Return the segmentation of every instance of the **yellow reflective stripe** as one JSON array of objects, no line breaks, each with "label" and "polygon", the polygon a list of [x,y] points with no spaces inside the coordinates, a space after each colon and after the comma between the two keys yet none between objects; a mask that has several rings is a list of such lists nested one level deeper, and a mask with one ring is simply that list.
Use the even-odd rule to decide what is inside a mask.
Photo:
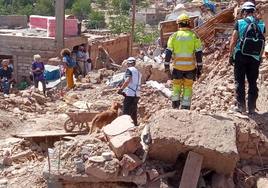
[{"label": "yellow reflective stripe", "polygon": [[186,61],[179,61],[174,63],[176,64],[174,65],[192,65],[193,63],[194,62]]},{"label": "yellow reflective stripe", "polygon": [[194,61],[194,58],[192,57],[177,57],[174,59],[177,63],[177,61],[190,61],[190,62]]},{"label": "yellow reflective stripe", "polygon": [[193,54],[187,53],[177,53],[176,52],[175,57],[193,57]]},{"label": "yellow reflective stripe", "polygon": [[193,41],[194,40],[193,37],[189,36],[178,36],[177,35],[176,40],[181,41]]}]

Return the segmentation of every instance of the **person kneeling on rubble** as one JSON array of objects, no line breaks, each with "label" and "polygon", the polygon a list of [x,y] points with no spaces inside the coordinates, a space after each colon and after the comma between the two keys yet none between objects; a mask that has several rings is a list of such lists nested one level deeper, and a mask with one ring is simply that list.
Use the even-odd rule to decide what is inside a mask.
[{"label": "person kneeling on rubble", "polygon": [[127,65],[128,67],[125,74],[125,80],[118,92],[118,94],[120,94],[124,96],[123,109],[123,114],[126,115],[130,115],[134,122],[135,126],[137,126],[138,125],[137,120],[137,113],[138,103],[140,96],[141,83],[141,79],[142,75],[141,74],[135,66],[137,60],[133,57],[129,57],[127,60]]},{"label": "person kneeling on rubble", "polygon": [[9,59],[4,59],[1,64],[2,64],[2,67],[0,69],[0,79],[1,87],[3,91],[4,95],[4,97],[8,97],[8,96],[10,92],[10,85],[15,81],[13,77],[13,70],[10,66],[9,68]]},{"label": "person kneeling on rubble", "polygon": [[164,61],[165,68],[165,72],[170,73],[170,63],[171,57],[173,60],[173,66],[172,77],[173,81],[172,104],[172,108],[178,109],[181,104],[181,109],[190,109],[191,104],[192,92],[192,86],[195,79],[197,76],[197,80],[200,77],[202,68],[202,47],[200,39],[197,36],[190,28],[190,18],[187,14],[182,14],[178,17],[177,22],[179,26],[179,30],[169,37],[167,47],[165,51],[165,63]]}]

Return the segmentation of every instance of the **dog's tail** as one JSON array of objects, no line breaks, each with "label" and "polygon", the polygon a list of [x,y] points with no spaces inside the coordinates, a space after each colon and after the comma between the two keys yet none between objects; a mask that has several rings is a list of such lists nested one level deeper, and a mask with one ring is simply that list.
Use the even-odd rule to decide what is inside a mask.
[{"label": "dog's tail", "polygon": [[92,134],[95,129],[97,120],[99,119],[99,116],[97,115],[93,118],[92,123],[90,131],[90,134]]}]

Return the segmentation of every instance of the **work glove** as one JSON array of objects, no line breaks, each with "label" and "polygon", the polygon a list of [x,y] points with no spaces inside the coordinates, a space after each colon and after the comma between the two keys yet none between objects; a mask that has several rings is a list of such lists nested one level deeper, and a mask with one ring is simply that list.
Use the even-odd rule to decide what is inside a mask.
[{"label": "work glove", "polygon": [[196,78],[199,79],[202,73],[202,65],[198,65],[197,67],[196,74]]},{"label": "work glove", "polygon": [[234,61],[232,55],[229,57],[229,65],[233,66],[234,65]]},{"label": "work glove", "polygon": [[166,64],[164,65],[165,67],[165,72],[168,73],[170,72],[170,65]]},{"label": "work glove", "polygon": [[172,75],[171,77],[170,66],[171,65],[166,64],[164,65],[165,67],[165,73],[167,73],[169,78],[171,79]]}]

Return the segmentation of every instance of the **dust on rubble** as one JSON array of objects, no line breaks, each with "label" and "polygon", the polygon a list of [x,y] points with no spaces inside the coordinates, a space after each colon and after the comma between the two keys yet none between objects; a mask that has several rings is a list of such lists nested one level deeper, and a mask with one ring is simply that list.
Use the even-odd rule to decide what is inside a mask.
[{"label": "dust on rubble", "polygon": [[[65,113],[69,111],[102,111],[108,109],[112,101],[122,102],[123,98],[106,85],[108,78],[118,73],[105,69],[90,74],[78,82],[75,89],[68,92],[57,89],[51,90],[46,97],[29,89],[12,94],[7,98],[0,98],[0,134],[2,138],[0,146],[2,163],[0,172],[1,176],[0,185],[8,185],[8,187],[46,187],[51,177],[63,179],[66,187],[90,186],[95,187],[135,187],[139,186],[158,187],[178,186],[182,175],[187,153],[191,150],[202,153],[205,157],[204,164],[209,168],[201,170],[200,181],[208,187],[231,187],[235,185],[239,187],[254,187],[255,184],[262,185],[267,175],[268,153],[268,116],[266,112],[268,108],[268,80],[268,60],[264,59],[260,69],[260,77],[258,81],[260,92],[257,105],[260,114],[243,119],[228,114],[229,109],[234,103],[234,90],[233,67],[228,65],[228,47],[231,33],[226,31],[214,39],[213,43],[205,49],[205,61],[203,75],[194,85],[194,94],[192,104],[192,112],[186,116],[184,112],[173,112],[171,118],[167,116],[171,110],[170,100],[158,90],[145,85],[142,86],[142,92],[138,110],[141,124],[140,128],[134,128],[138,135],[132,135],[131,131],[121,132],[116,135],[107,135],[100,133],[64,139],[48,145],[43,141],[37,142],[10,137],[21,132],[31,132],[43,130],[62,130],[64,122],[69,118]],[[138,67],[145,76],[143,82],[150,80],[163,81],[165,87],[170,88],[170,83],[165,75],[159,74],[163,67],[153,64],[153,59],[145,64],[142,60],[138,62]],[[152,128],[153,142],[153,151],[149,151],[149,156],[156,159],[147,159],[145,163],[140,162],[144,155],[141,145],[131,141],[135,139],[141,141],[139,137],[144,124],[150,124]],[[235,167],[233,176],[228,177],[220,173],[224,168],[229,165],[228,173],[234,168],[234,164],[221,165],[222,160],[236,160],[237,154],[240,159]],[[47,147],[51,147],[53,152],[50,165],[50,173],[47,158]],[[173,153],[177,156],[172,158],[172,163],[168,163],[169,160],[158,160],[170,158]],[[230,140],[232,140],[232,151],[228,152],[230,148]],[[185,127],[176,126],[179,121]],[[201,136],[209,133],[206,139]],[[192,123],[197,117],[200,121]],[[163,113],[162,109],[166,109],[169,112]],[[182,131],[187,134],[178,136]],[[226,151],[218,151],[223,147]],[[225,141],[228,136],[233,138]],[[214,170],[220,170],[216,174]],[[124,151],[135,151],[130,153]],[[222,135],[217,136],[221,131]],[[213,126],[217,126],[214,131]],[[205,134],[201,132],[207,130]],[[228,134],[225,139],[224,134]],[[120,152],[120,157],[116,156]],[[65,94],[63,98],[61,93]]]}]

